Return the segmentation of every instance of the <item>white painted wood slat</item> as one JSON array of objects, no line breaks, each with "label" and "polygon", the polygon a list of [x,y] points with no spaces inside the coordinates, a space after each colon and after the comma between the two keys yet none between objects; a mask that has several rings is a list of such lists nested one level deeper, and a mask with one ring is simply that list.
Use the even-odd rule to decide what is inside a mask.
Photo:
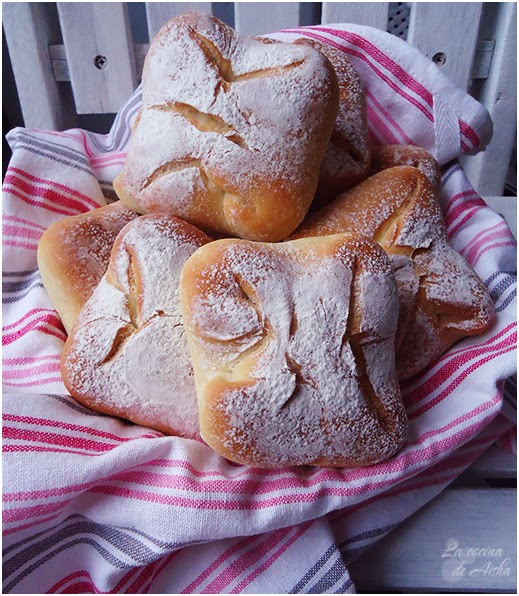
[{"label": "white painted wood slat", "polygon": [[497,11],[495,24],[492,31],[488,31],[486,35],[495,39],[494,52],[488,78],[483,82],[481,90],[477,94],[477,99],[488,109],[494,125],[494,132],[492,140],[485,151],[473,156],[462,158],[461,162],[471,183],[480,194],[502,195],[516,137],[517,115],[517,6],[515,2],[501,2],[491,5],[492,10]]},{"label": "white painted wood slat", "polygon": [[61,2],[57,4],[75,101],[78,114],[117,112],[134,90],[136,86],[135,61],[129,24],[125,4],[108,2],[78,3]]},{"label": "white painted wood slat", "polygon": [[446,75],[461,88],[466,90],[470,81],[472,66],[476,49],[477,39],[482,7],[482,3],[466,2],[412,2],[409,30],[407,41],[431,59],[438,57],[435,61]]},{"label": "white painted wood slat", "polygon": [[300,3],[294,2],[271,3],[265,2],[234,2],[235,12],[235,27],[237,31],[245,35],[259,35],[276,31],[285,28],[297,27],[300,23]]},{"label": "white painted wood slat", "polygon": [[516,489],[451,489],[445,491],[371,548],[348,567],[357,588],[363,592],[380,593],[376,590],[407,592],[476,592],[481,593],[516,592],[517,571],[516,564],[517,545],[516,540]]},{"label": "white painted wood slat", "polygon": [[151,40],[165,23],[172,18],[189,11],[194,10],[211,14],[212,12],[212,2],[190,2],[186,3],[178,2],[146,2],[146,11],[148,26],[149,39]]},{"label": "white painted wood slat", "polygon": [[42,3],[4,3],[2,19],[25,125],[29,127],[47,129],[62,129],[73,125],[75,121],[75,112],[71,95],[67,87],[56,82],[53,71],[49,54],[49,45],[59,41],[59,25],[53,22],[47,6]]},{"label": "white painted wood slat", "polygon": [[339,23],[352,23],[374,27],[385,31],[387,27],[389,3],[385,2],[323,2],[322,7],[322,24]]}]

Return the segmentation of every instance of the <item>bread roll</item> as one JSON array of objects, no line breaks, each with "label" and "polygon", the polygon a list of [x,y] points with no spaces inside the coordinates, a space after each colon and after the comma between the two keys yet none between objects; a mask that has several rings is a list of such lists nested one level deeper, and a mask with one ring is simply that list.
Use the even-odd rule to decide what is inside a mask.
[{"label": "bread roll", "polygon": [[107,270],[111,249],[120,230],[138,215],[119,201],[76,216],[66,217],[54,223],[45,231],[40,240],[37,253],[38,265],[44,286],[54,307],[57,311],[67,332],[70,331],[81,309],[94,290]]},{"label": "bread roll", "polygon": [[352,467],[369,465],[390,457],[401,446],[406,430],[406,415],[401,400],[394,362],[394,338],[398,305],[397,289],[388,257],[376,244],[366,239],[338,235],[327,238],[315,238],[277,244],[256,243],[240,240],[220,240],[202,247],[188,259],[181,274],[181,296],[183,317],[191,353],[199,402],[202,437],[216,452],[235,462],[265,467],[301,465],[343,466]]},{"label": "bread roll", "polygon": [[345,232],[365,235],[379,243],[391,257],[399,289],[400,305],[396,351],[398,376],[402,380],[409,379],[435,361],[448,348],[463,337],[483,333],[492,324],[494,317],[494,306],[484,284],[463,257],[450,247],[441,211],[433,190],[426,176],[417,167],[399,166],[378,173],[343,194],[320,211],[308,217],[292,238],[323,236]]},{"label": "bread roll", "polygon": [[307,46],[281,43],[270,44],[242,36],[213,16],[191,12],[170,21],[161,29],[152,42],[145,61],[142,80],[142,111],[130,143],[124,169],[114,182],[114,188],[123,202],[138,212],[163,212],[178,216],[209,232],[265,241],[276,241],[286,238],[304,218],[315,193],[320,168],[338,111],[338,89],[336,75],[328,60],[319,52]]},{"label": "bread roll", "polygon": [[199,438],[198,412],[195,389],[188,349],[181,320],[178,287],[180,271],[188,257],[199,247],[211,239],[189,224],[168,215],[146,215],[132,222],[123,229],[115,242],[107,272],[83,309],[66,342],[62,358],[62,374],[65,385],[72,396],[94,410],[121,417],[166,433],[191,438]]},{"label": "bread roll", "polygon": [[372,148],[371,153],[371,159],[370,176],[383,170],[397,166],[412,166],[418,168],[428,179],[435,193],[440,192],[441,182],[441,172],[439,164],[431,154],[421,147],[410,145],[380,145]]},{"label": "bread roll", "polygon": [[334,68],[339,83],[339,110],[332,135],[326,151],[319,175],[319,182],[312,208],[320,208],[346,190],[368,177],[371,156],[366,103],[363,86],[360,78],[345,52],[318,41],[302,38],[293,43],[310,45],[327,57]]}]

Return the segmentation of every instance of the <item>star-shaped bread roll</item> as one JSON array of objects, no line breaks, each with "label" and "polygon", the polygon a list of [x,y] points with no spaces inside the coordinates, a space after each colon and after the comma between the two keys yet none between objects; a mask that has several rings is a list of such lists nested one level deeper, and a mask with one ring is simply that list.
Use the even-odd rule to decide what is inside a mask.
[{"label": "star-shaped bread roll", "polygon": [[339,110],[332,135],[321,167],[318,186],[312,207],[312,211],[323,206],[343,192],[368,177],[370,165],[371,153],[365,94],[361,80],[345,51],[314,39],[300,38],[293,43],[308,45],[323,53],[330,61],[337,76],[339,87]]},{"label": "star-shaped bread roll", "polygon": [[161,212],[175,215],[209,232],[271,242],[285,239],[304,218],[315,193],[321,164],[334,126],[338,108],[338,88],[335,72],[324,55],[308,46],[282,43],[270,43],[240,35],[211,15],[191,12],[169,21],[153,39],[145,61],[142,80],[142,109],[132,137],[123,171],[113,183],[120,200],[138,212]]},{"label": "star-shaped bread roll", "polygon": [[389,258],[378,245],[366,239],[338,235],[326,238],[312,238],[278,244],[257,243],[241,240],[220,240],[202,247],[188,259],[181,275],[181,295],[183,318],[191,352],[199,403],[202,438],[216,451],[234,462],[265,467],[300,465],[344,466],[353,467],[369,465],[389,457],[401,447],[406,431],[406,415],[402,403],[395,369],[394,344],[398,303],[397,289]]},{"label": "star-shaped bread roll", "polygon": [[427,151],[420,147],[412,145],[402,145],[396,144],[392,145],[380,145],[372,147],[371,152],[370,176],[383,170],[398,166],[410,166],[418,168],[428,179],[435,193],[439,193],[441,185],[441,170],[439,165],[435,158]]},{"label": "star-shaped bread roll", "polygon": [[62,357],[62,374],[64,382],[71,395],[94,410],[121,417],[164,432],[189,438],[199,438],[198,410],[192,369],[180,311],[179,290],[179,276],[184,263],[195,250],[211,240],[192,225],[171,216],[154,214],[140,217],[129,224],[121,231],[114,245],[107,272],[81,312],[66,343]]},{"label": "star-shaped bread roll", "polygon": [[391,257],[399,288],[400,304],[396,357],[398,373],[401,380],[409,379],[432,363],[451,346],[465,336],[482,334],[494,321],[494,305],[482,281],[462,256],[449,245],[442,213],[434,191],[427,177],[417,168],[410,166],[397,166],[379,172],[343,194],[321,210],[307,218],[291,238],[323,236],[345,232],[361,234],[375,240]]}]

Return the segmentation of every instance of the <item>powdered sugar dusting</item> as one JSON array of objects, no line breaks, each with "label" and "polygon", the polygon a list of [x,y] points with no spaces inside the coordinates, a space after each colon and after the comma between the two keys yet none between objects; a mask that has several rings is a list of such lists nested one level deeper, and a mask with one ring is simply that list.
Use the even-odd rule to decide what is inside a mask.
[{"label": "powdered sugar dusting", "polygon": [[434,238],[445,233],[440,208],[423,174],[415,168],[403,166],[385,170],[371,177],[350,189],[319,211],[308,216],[292,238],[332,234],[342,232],[358,233],[376,239],[385,247],[390,244],[412,247],[416,244],[424,247]]},{"label": "powdered sugar dusting", "polygon": [[[366,250],[366,241],[338,238],[323,242],[296,242],[279,245],[257,245],[236,241],[220,241],[198,252],[192,260],[209,259],[198,273],[198,287],[189,295],[183,294],[185,323],[190,339],[201,405],[206,414],[205,440],[217,450],[220,441],[226,456],[241,462],[267,466],[313,464],[334,465],[356,465],[389,457],[398,447],[405,419],[394,368],[395,313],[398,298],[389,262],[380,249]],[[376,399],[385,410],[390,428],[385,428],[372,411],[373,406],[366,395],[366,375],[379,390]],[[367,344],[390,355],[381,365],[368,357],[366,367],[359,361]],[[224,436],[217,438],[211,421],[223,418],[226,422]],[[211,388],[224,380],[225,386],[212,401]],[[214,311],[225,313],[232,322],[221,330],[222,319]],[[214,261],[206,256],[212,251],[220,257]]]},{"label": "powdered sugar dusting", "polygon": [[198,410],[192,369],[179,307],[178,282],[181,269],[189,256],[209,239],[193,227],[172,217],[152,215],[142,217],[125,227],[119,236],[113,250],[109,269],[83,310],[66,344],[62,366],[65,383],[72,395],[94,408],[109,412],[169,433],[193,438],[199,436]]},{"label": "powdered sugar dusting", "polygon": [[434,361],[455,342],[467,335],[474,335],[484,332],[492,323],[494,316],[494,305],[482,281],[461,255],[451,248],[446,239],[442,237],[432,240],[426,251],[419,248],[411,255],[415,280],[411,285],[408,278],[397,275],[400,298],[406,312],[400,317],[402,328],[397,335],[400,339],[397,354],[397,367],[401,380],[412,377]]}]

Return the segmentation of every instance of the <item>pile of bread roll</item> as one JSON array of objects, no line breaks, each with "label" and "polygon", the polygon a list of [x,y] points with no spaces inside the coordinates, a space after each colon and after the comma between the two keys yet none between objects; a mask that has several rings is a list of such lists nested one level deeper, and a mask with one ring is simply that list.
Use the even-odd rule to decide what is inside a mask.
[{"label": "pile of bread roll", "polygon": [[364,94],[360,79],[343,52],[304,38],[291,43],[244,37],[212,16],[190,12],[167,23],[151,43],[142,78],[142,106],[135,124],[124,168],[113,184],[120,201],[82,215],[62,219],[46,230],[37,255],[44,285],[69,334],[62,356],[62,378],[71,395],[91,408],[175,435],[204,441],[219,454],[235,462],[264,467],[306,465],[359,467],[385,460],[397,452],[406,438],[407,420],[399,383],[421,372],[460,338],[484,332],[492,323],[495,309],[483,283],[462,257],[449,246],[438,199],[440,176],[437,162],[418,146],[370,146]]}]

